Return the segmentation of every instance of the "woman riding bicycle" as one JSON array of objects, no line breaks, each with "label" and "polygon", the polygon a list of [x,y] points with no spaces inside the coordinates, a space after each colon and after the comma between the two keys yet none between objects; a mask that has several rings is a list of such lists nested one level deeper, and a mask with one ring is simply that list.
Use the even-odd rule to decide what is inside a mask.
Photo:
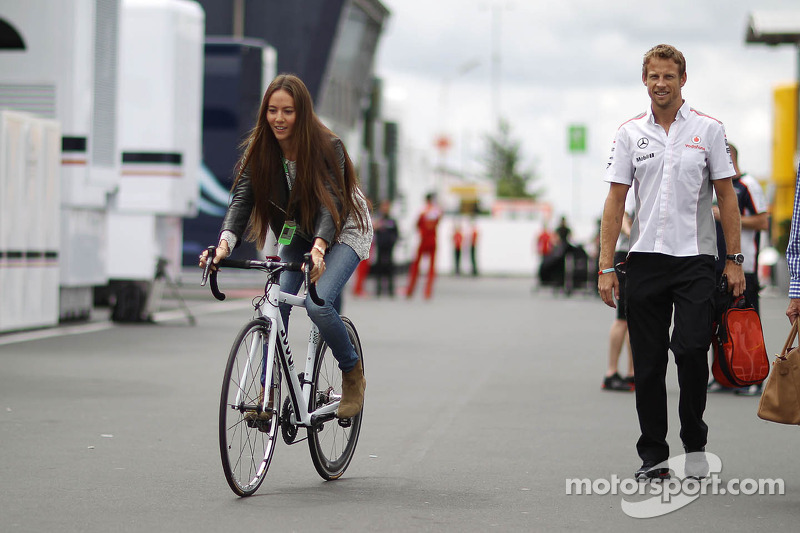
[{"label": "woman riding bicycle", "polygon": [[[314,112],[311,97],[304,83],[295,75],[281,74],[272,81],[263,97],[255,126],[242,145],[243,153],[232,189],[231,201],[223,221],[213,263],[225,259],[244,237],[255,242],[259,249],[264,247],[268,230],[272,230],[281,244],[279,254],[282,261],[302,262],[303,256],[310,251],[313,262],[310,278],[324,302],[322,307],[306,297],[306,310],[336,359],[343,374],[342,398],[337,413],[339,418],[349,418],[361,412],[366,384],[362,365],[349,338],[343,322],[333,304],[361,260],[368,259],[373,232],[365,198],[358,186],[354,167],[342,142],[320,120]],[[303,273],[283,271],[280,282],[282,291],[297,294],[303,281]],[[282,318],[287,329],[291,306],[284,303],[281,307]],[[205,267],[206,255],[204,251],[199,264]]]}]

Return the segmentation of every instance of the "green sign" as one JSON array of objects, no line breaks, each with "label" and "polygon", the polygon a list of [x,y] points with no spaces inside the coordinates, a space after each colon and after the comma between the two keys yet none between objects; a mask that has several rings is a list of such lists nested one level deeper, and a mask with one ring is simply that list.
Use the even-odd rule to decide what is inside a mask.
[{"label": "green sign", "polygon": [[568,131],[568,142],[569,152],[574,153],[584,153],[587,149],[586,142],[587,130],[585,125],[570,125]]}]

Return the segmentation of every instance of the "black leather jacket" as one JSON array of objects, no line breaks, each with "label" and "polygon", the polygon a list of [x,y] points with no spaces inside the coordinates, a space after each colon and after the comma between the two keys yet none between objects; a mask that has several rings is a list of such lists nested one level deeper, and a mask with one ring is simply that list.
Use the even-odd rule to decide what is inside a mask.
[{"label": "black leather jacket", "polygon": [[[248,171],[246,168],[231,194],[231,200],[220,230],[220,235],[225,231],[230,231],[237,237],[236,248],[240,245],[254,206],[253,193]],[[286,220],[285,211],[288,205],[289,191],[286,175],[282,171],[272,176],[271,201],[283,213],[268,222],[275,236],[279,236]],[[331,213],[324,205],[320,205],[319,211],[316,217],[314,227],[314,234],[310,235],[297,227],[297,235],[311,242],[318,237],[324,239],[330,246],[336,235],[336,228]],[[339,160],[340,168],[344,174],[344,149],[341,140],[334,137],[332,141]]]}]

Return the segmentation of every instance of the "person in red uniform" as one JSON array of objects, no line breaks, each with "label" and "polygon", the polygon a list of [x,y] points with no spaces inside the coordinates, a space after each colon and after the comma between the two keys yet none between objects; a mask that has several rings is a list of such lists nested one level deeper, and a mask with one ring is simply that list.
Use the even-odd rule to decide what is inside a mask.
[{"label": "person in red uniform", "polygon": [[553,248],[553,238],[551,233],[548,228],[546,221],[543,225],[542,230],[537,240],[537,251],[539,255],[543,258],[547,256],[552,252]]},{"label": "person in red uniform", "polygon": [[426,203],[424,208],[417,221],[417,226],[420,237],[420,242],[416,257],[410,267],[409,274],[409,282],[407,287],[406,296],[410,299],[413,295],[419,271],[419,264],[423,255],[429,256],[430,264],[424,295],[426,299],[431,298],[435,273],[435,260],[437,236],[436,234],[438,225],[442,214],[441,210],[436,203],[436,196],[432,193],[426,194]]},{"label": "person in red uniform", "polygon": [[462,247],[463,241],[463,233],[460,222],[456,222],[454,229],[453,235],[454,257],[454,271],[457,276],[461,273],[460,267]]},{"label": "person in red uniform", "polygon": [[477,257],[478,228],[476,220],[473,220],[471,224],[470,247],[470,259],[472,271],[472,276],[478,276]]}]

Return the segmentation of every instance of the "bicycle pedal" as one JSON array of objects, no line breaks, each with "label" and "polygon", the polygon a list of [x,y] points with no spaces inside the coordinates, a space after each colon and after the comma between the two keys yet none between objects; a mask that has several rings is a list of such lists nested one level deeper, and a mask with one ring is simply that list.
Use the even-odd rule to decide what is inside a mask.
[{"label": "bicycle pedal", "polygon": [[351,427],[352,423],[352,418],[339,418],[338,420],[338,424],[343,428],[347,428]]},{"label": "bicycle pedal", "polygon": [[271,429],[272,419],[267,420],[260,420],[256,421],[255,428],[259,431],[265,433],[269,433]]}]

